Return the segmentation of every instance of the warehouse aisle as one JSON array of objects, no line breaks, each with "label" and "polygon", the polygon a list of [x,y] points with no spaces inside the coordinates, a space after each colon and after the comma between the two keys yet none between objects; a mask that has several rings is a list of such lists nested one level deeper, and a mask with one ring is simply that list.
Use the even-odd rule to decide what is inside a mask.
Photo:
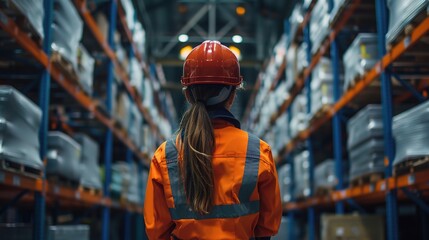
[{"label": "warehouse aisle", "polygon": [[184,112],[190,105],[186,100],[181,82],[184,61],[195,46],[208,39],[219,40],[237,56],[244,81],[244,90],[237,91],[231,112],[241,123],[241,128],[252,133],[270,145],[277,170],[282,204],[282,216],[279,233],[270,239],[292,240],[373,239],[429,239],[429,104],[427,100],[429,87],[429,16],[429,0],[296,0],[292,1],[192,0],[165,1],[161,0],[6,0],[0,2],[0,237],[7,240],[42,240],[89,239],[116,240],[147,239],[143,214],[150,164],[154,153],[161,144],[175,135]]}]

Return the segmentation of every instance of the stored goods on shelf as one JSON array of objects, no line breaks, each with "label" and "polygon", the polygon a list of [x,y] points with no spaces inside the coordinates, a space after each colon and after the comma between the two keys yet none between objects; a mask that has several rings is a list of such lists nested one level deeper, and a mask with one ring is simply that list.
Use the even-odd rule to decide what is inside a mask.
[{"label": "stored goods on shelf", "polygon": [[33,235],[33,226],[29,224],[19,223],[1,223],[0,226],[0,236],[6,236],[8,240],[27,240],[32,239]]},{"label": "stored goods on shelf", "polygon": [[117,97],[115,106],[113,110],[115,118],[118,120],[121,125],[123,129],[127,130],[127,126],[129,125],[131,113],[131,104],[130,99],[126,92],[120,91]]},{"label": "stored goods on shelf", "polygon": [[139,52],[141,54],[144,56],[146,55],[145,47],[146,41],[146,33],[141,23],[140,22],[136,22],[133,34],[133,41],[134,41]]},{"label": "stored goods on shelf", "polygon": [[277,119],[276,124],[273,129],[274,136],[274,140],[272,143],[273,152],[273,156],[277,157],[278,152],[290,141],[289,131],[288,114],[284,113]]},{"label": "stored goods on shelf", "polygon": [[389,26],[388,31],[386,35],[387,42],[390,43],[394,42],[403,32],[407,25],[411,23],[416,16],[424,10],[426,10],[426,8],[429,4],[429,0],[388,0],[387,2],[389,10]]},{"label": "stored goods on shelf", "polygon": [[96,142],[88,136],[84,134],[75,134],[74,138],[81,146],[82,153],[80,163],[81,161],[81,173],[80,184],[81,186],[96,189],[101,189],[102,187],[100,175],[99,173],[100,171],[98,164],[99,154],[99,146],[97,142]]},{"label": "stored goods on shelf", "polygon": [[294,192],[295,198],[300,199],[309,196],[311,192],[311,188],[309,176],[309,151],[305,150],[295,156],[294,161],[294,176],[295,190]]},{"label": "stored goods on shelf", "polygon": [[[44,9],[43,0],[10,0],[13,4],[20,12],[22,14],[26,17],[31,26],[42,40],[44,37],[44,29],[43,25],[44,13]],[[12,6],[7,5],[7,8],[12,8]],[[7,3],[8,5],[8,1],[4,1]]]},{"label": "stored goods on shelf", "polygon": [[127,201],[131,203],[137,203],[135,204],[141,203],[140,193],[139,184],[139,180],[138,176],[137,167],[135,163],[132,163],[130,169],[130,185],[128,189],[127,196]]},{"label": "stored goods on shelf", "polygon": [[281,166],[278,171],[278,175],[280,191],[281,199],[283,203],[284,203],[288,202],[292,200],[292,197],[290,193],[291,181],[291,173],[290,164],[286,164],[282,166]]},{"label": "stored goods on shelf", "polygon": [[315,5],[312,11],[312,15],[310,21],[310,38],[312,45],[311,51],[314,55],[322,44],[324,39],[328,36],[330,30],[329,26],[330,18],[329,9],[329,5],[328,0],[318,0]]},{"label": "stored goods on shelf", "polygon": [[128,129],[128,135],[133,142],[138,146],[140,146],[141,143],[140,142],[141,139],[140,134],[140,129],[142,125],[142,116],[137,107],[135,104],[132,104],[131,107],[131,116],[129,120]]},{"label": "stored goods on shelf", "polygon": [[117,162],[112,164],[112,177],[110,187],[111,195],[112,199],[121,200],[126,200],[127,198],[127,193],[128,193],[131,182],[130,170],[130,166],[128,163],[124,162]]},{"label": "stored goods on shelf", "polygon": [[307,68],[309,64],[307,56],[307,50],[308,46],[307,43],[304,42],[299,45],[297,52],[297,63],[295,76],[301,75],[305,68]]},{"label": "stored goods on shelf", "polygon": [[143,76],[143,72],[141,66],[137,60],[136,58],[132,58],[130,62],[130,67],[131,71],[130,72],[130,80],[131,85],[135,88],[138,93],[138,94],[142,95],[144,93]]},{"label": "stored goods on shelf", "polygon": [[306,95],[304,90],[300,95],[298,95],[292,104],[292,109],[291,111],[292,117],[290,125],[291,132],[291,136],[292,138],[296,137],[298,133],[306,129],[308,125],[307,103],[307,100]]},{"label": "stored goods on shelf", "polygon": [[425,102],[398,115],[393,118],[393,133],[396,143],[396,151],[394,165],[399,164],[408,160],[417,160],[421,158],[429,156],[429,102]]},{"label": "stored goods on shelf", "polygon": [[332,23],[335,18],[336,18],[339,13],[341,8],[345,7],[346,0],[333,0],[333,5],[332,9],[330,13],[330,23]]},{"label": "stored goods on shelf", "polygon": [[302,22],[303,22],[304,18],[304,13],[302,5],[299,3],[297,3],[294,8],[289,18],[290,29],[288,39],[288,45],[293,42],[294,39],[297,33],[299,27]]},{"label": "stored goods on shelf", "polygon": [[378,179],[384,172],[385,167],[384,164],[384,142],[382,138],[372,138],[355,147],[349,151],[350,169],[349,175],[350,181],[354,181],[359,179],[363,179],[363,182],[367,181],[372,182]]},{"label": "stored goods on shelf", "polygon": [[155,144],[155,139],[153,136],[151,132],[150,126],[149,126],[145,124],[145,125],[142,126],[142,130],[143,134],[140,136],[142,137],[141,142],[144,144],[141,144],[141,151],[151,155],[155,152],[155,148],[154,150],[156,143]]},{"label": "stored goods on shelf", "polygon": [[135,20],[134,22],[135,16],[135,12],[134,7],[131,0],[121,0],[122,6],[124,10],[127,24],[129,29],[132,31],[134,30],[134,26]]},{"label": "stored goods on shelf", "polygon": [[353,85],[355,80],[360,77],[361,77],[375,65],[378,60],[378,56],[377,35],[373,33],[360,33],[355,39],[343,56],[343,60],[345,71],[345,78],[344,89],[346,90]]},{"label": "stored goods on shelf", "polygon": [[316,166],[314,176],[315,180],[314,185],[315,189],[320,189],[318,188],[327,189],[334,189],[337,183],[337,179],[335,175],[335,164],[333,160],[331,159],[327,159],[321,163]]},{"label": "stored goods on shelf", "polygon": [[298,73],[297,69],[297,65],[300,64],[297,60],[297,48],[295,44],[291,44],[288,49],[286,55],[286,81],[285,79],[286,84],[286,88],[288,92],[291,90],[295,83],[297,76]]},{"label": "stored goods on shelf", "polygon": [[108,38],[109,21],[104,13],[99,12],[95,14],[95,19],[97,26],[105,40],[109,39]]},{"label": "stored goods on shelf", "polygon": [[383,138],[383,130],[382,109],[381,105],[367,105],[367,106],[354,115],[347,123],[348,141],[347,146],[349,150],[354,148],[359,145],[371,139],[378,138]]},{"label": "stored goods on shelf", "polygon": [[374,239],[381,240],[385,239],[384,234],[384,221],[382,216],[374,215],[335,215],[323,214],[321,218],[321,230],[322,240],[343,239]]},{"label": "stored goods on shelf", "polygon": [[53,226],[49,226],[48,233],[48,240],[89,240],[90,238],[90,227],[87,225],[57,225]]},{"label": "stored goods on shelf", "polygon": [[334,103],[333,94],[333,83],[332,64],[331,60],[327,58],[322,57],[319,62],[315,67],[312,74],[311,88],[312,92],[311,93],[312,97],[311,108],[311,115],[313,116],[320,110],[326,106]]},{"label": "stored goods on shelf", "polygon": [[121,36],[119,32],[117,31],[115,31],[114,37],[115,53],[118,60],[121,65],[122,65],[123,69],[128,70],[129,68],[129,59],[127,53],[127,52],[121,43]]},{"label": "stored goods on shelf", "polygon": [[[40,148],[38,134],[41,122],[42,113],[38,106],[37,106],[13,87],[4,85],[0,87],[0,154],[1,160],[5,161],[7,160],[24,167],[39,170],[43,169],[43,164],[40,158],[39,149]],[[1,166],[5,167],[5,162],[3,162]]]},{"label": "stored goods on shelf", "polygon": [[93,77],[95,60],[94,59],[88,52],[81,43],[78,49],[78,78],[80,85],[85,92],[90,96],[92,96],[93,92]]},{"label": "stored goods on shelf", "polygon": [[290,223],[288,218],[286,217],[282,217],[279,229],[278,234],[272,237],[273,240],[282,240],[289,239],[289,231]]},{"label": "stored goods on shelf", "polygon": [[70,180],[79,183],[81,177],[81,173],[80,162],[82,152],[81,151],[81,146],[77,142],[67,135],[61,132],[57,131],[50,131],[48,134],[48,151],[47,156],[48,162],[46,168],[46,173],[49,175],[57,176],[66,180]]},{"label": "stored goods on shelf", "polygon": [[77,70],[77,55],[79,43],[81,39],[83,31],[83,23],[75,7],[70,0],[54,0],[54,10],[52,28],[52,44],[51,44],[53,51],[59,53],[61,56],[63,58],[72,64],[74,70]]}]

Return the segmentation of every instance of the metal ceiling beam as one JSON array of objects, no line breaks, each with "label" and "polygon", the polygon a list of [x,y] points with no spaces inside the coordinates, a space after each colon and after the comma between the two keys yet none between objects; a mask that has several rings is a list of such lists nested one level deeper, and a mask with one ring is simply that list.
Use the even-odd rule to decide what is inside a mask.
[{"label": "metal ceiling beam", "polygon": [[188,21],[186,25],[181,28],[174,37],[171,38],[169,42],[158,55],[159,56],[166,56],[174,47],[177,43],[177,37],[181,34],[187,33],[188,31],[194,27],[207,12],[209,9],[209,4],[206,4]]},{"label": "metal ceiling beam", "polygon": [[206,38],[207,35],[208,37],[208,34],[202,27],[197,24],[192,28],[201,36],[201,37]]},{"label": "metal ceiling beam", "polygon": [[209,24],[208,29],[209,27],[209,33],[208,38],[213,39],[217,38],[216,37],[216,3],[215,1],[217,0],[210,0],[209,6],[209,14],[208,12],[209,18]]}]

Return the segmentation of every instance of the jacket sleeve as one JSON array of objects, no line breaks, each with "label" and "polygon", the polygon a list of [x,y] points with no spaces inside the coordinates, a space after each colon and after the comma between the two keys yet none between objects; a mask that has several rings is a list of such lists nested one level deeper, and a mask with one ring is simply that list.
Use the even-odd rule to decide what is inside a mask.
[{"label": "jacket sleeve", "polygon": [[261,174],[259,178],[258,187],[259,194],[260,198],[260,214],[257,225],[255,229],[255,237],[268,237],[276,235],[278,231],[280,225],[282,213],[282,209],[280,193],[278,180],[276,168],[273,159],[272,154],[269,148],[267,150],[260,153],[266,156],[267,162],[260,163],[266,167]]},{"label": "jacket sleeve", "polygon": [[164,194],[163,186],[162,181],[162,176],[160,167],[155,156],[151,162],[147,185],[146,194],[144,205],[144,217],[146,228],[146,232],[149,239],[159,240],[164,239],[170,239],[172,230],[174,229],[174,223],[171,218],[166,201]]}]

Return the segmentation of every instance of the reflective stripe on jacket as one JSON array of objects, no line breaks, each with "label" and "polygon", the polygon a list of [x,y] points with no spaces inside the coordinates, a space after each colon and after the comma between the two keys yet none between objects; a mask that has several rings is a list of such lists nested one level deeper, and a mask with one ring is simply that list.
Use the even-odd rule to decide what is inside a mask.
[{"label": "reflective stripe on jacket", "polygon": [[178,239],[250,239],[254,237],[261,237],[272,236],[276,234],[280,223],[282,211],[276,170],[269,145],[250,134],[235,127],[226,121],[220,120],[213,120],[216,145],[212,160],[214,175],[214,190],[213,207],[208,215],[200,215],[190,210],[185,197],[183,184],[180,180],[178,168],[178,153],[172,141],[164,143],[157,150],[151,162],[146,195],[144,213],[147,232],[149,239],[169,239],[173,236]]}]

